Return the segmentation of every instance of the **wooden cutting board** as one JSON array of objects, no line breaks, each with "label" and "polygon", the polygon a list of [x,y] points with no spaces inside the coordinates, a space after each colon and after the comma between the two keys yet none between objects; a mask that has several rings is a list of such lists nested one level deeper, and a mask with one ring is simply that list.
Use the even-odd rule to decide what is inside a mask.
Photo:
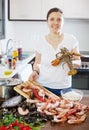
[{"label": "wooden cutting board", "polygon": [[31,84],[35,85],[44,90],[44,91],[47,96],[51,96],[57,99],[59,99],[59,97],[48,90],[36,82],[31,81],[27,81],[23,83],[22,83],[19,85],[14,87],[14,90],[18,93],[24,97],[28,99],[30,98],[30,93],[27,93],[23,92],[21,88],[23,87],[21,86],[29,85],[30,87]]}]

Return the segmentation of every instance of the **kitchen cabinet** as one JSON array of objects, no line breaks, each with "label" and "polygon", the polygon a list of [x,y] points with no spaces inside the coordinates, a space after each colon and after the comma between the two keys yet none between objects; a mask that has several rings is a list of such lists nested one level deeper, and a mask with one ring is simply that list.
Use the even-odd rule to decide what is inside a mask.
[{"label": "kitchen cabinet", "polygon": [[89,18],[89,0],[51,0],[53,1],[49,0],[42,0],[42,20],[46,15],[48,10],[53,7],[57,7],[63,10],[64,16],[66,18],[78,18],[83,19],[81,18],[85,19]]},{"label": "kitchen cabinet", "polygon": [[64,17],[67,18],[80,18],[84,19],[89,18],[89,12],[88,14],[89,10],[88,6],[89,4],[89,0],[8,0],[9,18],[9,20],[21,20],[28,21],[26,20],[35,21],[42,21],[46,20],[46,16],[49,9],[55,7],[57,7],[63,10],[64,14]]},{"label": "kitchen cabinet", "polygon": [[89,18],[89,0],[64,0],[64,8],[63,6],[64,12],[64,17],[67,18],[76,18],[85,19]]},{"label": "kitchen cabinet", "polygon": [[9,14],[9,20],[29,20],[38,19],[39,18],[40,20],[41,16],[41,0],[8,0],[8,4]]},{"label": "kitchen cabinet", "polygon": [[64,0],[42,0],[42,12],[41,19],[46,19],[46,17],[48,10],[52,8],[57,7],[63,10],[64,2]]}]

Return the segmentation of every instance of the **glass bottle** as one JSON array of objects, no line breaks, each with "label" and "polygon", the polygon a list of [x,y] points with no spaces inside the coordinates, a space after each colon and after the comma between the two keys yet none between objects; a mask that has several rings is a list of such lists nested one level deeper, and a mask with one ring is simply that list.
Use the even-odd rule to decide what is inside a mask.
[{"label": "glass bottle", "polygon": [[19,41],[18,52],[18,60],[22,60],[22,45]]}]

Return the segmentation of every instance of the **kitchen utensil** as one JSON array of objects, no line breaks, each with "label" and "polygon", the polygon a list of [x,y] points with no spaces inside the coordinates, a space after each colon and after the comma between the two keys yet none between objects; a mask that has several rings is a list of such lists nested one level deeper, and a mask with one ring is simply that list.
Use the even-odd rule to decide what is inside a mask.
[{"label": "kitchen utensil", "polygon": [[5,79],[1,80],[0,81],[0,98],[7,99],[12,97],[16,95],[17,95],[16,91],[14,91],[13,87],[21,83],[22,81],[19,79],[13,78],[9,78],[11,79],[7,79],[3,80]]}]

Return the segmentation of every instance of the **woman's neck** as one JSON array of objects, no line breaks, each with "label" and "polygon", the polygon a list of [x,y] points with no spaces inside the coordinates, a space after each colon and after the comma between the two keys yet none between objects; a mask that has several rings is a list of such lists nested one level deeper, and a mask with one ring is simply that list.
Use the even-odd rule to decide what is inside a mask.
[{"label": "woman's neck", "polygon": [[59,32],[58,33],[54,33],[50,32],[48,35],[48,38],[51,40],[56,42],[61,40],[63,33]]},{"label": "woman's neck", "polygon": [[50,34],[46,35],[46,39],[48,42],[48,43],[52,45],[54,49],[57,49],[58,46],[62,41],[64,37],[64,34],[62,33],[55,33],[57,34],[53,33],[48,33]]},{"label": "woman's neck", "polygon": [[60,37],[62,33],[60,32],[56,33],[50,32],[48,35],[51,37],[55,38],[59,38]]}]

